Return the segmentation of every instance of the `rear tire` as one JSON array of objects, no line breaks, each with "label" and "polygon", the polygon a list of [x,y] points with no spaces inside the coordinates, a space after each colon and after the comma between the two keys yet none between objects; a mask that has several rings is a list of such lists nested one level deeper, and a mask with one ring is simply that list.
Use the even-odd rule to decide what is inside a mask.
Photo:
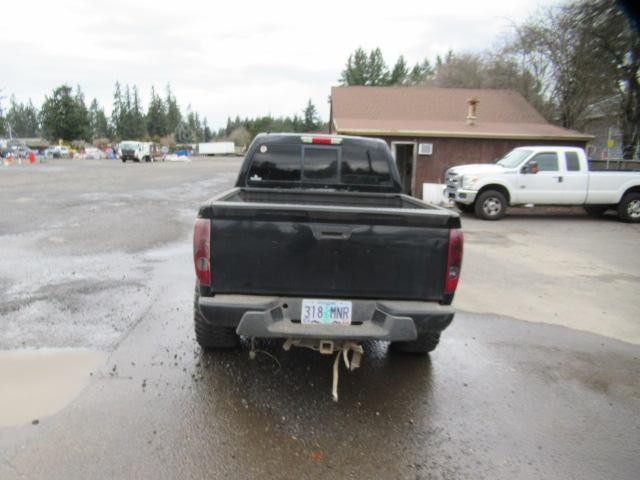
[{"label": "rear tire", "polygon": [[475,205],[473,204],[468,205],[463,203],[455,202],[455,205],[461,212],[466,213],[470,213],[468,214],[474,213]]},{"label": "rear tire", "polygon": [[629,223],[640,223],[640,193],[634,193],[636,192],[627,194],[623,197],[617,208],[619,218],[623,221]]},{"label": "rear tire", "polygon": [[608,209],[609,208],[605,206],[593,205],[587,205],[583,207],[586,213],[590,216],[595,217],[599,217],[603,216]]},{"label": "rear tire", "polygon": [[391,348],[395,351],[401,353],[424,354],[431,352],[439,345],[440,333],[426,332],[427,333],[418,334],[418,338],[412,341],[396,342],[391,342]]},{"label": "rear tire", "polygon": [[501,192],[494,190],[488,190],[481,193],[477,198],[475,202],[475,212],[476,216],[484,220],[488,220],[493,221],[498,220],[505,215],[507,208],[507,201],[505,197]]},{"label": "rear tire", "polygon": [[198,304],[199,294],[196,287],[196,292],[194,296],[194,322],[196,339],[198,343],[204,350],[221,349],[230,349],[236,347],[239,341],[235,328],[231,327],[223,327],[210,324],[198,309]]}]

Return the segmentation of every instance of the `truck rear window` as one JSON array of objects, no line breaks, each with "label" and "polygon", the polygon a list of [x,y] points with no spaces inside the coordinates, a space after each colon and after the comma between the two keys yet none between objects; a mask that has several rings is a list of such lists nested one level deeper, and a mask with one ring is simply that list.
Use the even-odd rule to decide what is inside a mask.
[{"label": "truck rear window", "polygon": [[384,153],[378,150],[359,148],[344,148],[341,169],[341,174],[342,182],[348,184],[358,184],[391,185],[391,179],[388,161]]},{"label": "truck rear window", "polygon": [[338,182],[338,173],[339,151],[337,147],[304,147],[303,150],[304,179],[310,181],[319,181],[325,183],[334,183]]},{"label": "truck rear window", "polygon": [[392,186],[392,181],[388,158],[383,146],[371,146],[353,147],[288,144],[266,144],[258,147],[254,152],[249,169],[247,183],[254,186],[266,186],[271,182],[319,183],[329,185],[344,185]]},{"label": "truck rear window", "polygon": [[301,169],[301,145],[282,144],[284,145],[274,145],[264,146],[260,148],[254,153],[249,174],[249,181],[254,182],[270,181],[287,182],[300,181]]}]

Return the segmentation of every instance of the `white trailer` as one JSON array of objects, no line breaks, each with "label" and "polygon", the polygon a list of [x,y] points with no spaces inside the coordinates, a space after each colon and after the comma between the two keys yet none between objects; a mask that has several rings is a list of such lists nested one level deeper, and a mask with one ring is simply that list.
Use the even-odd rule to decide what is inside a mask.
[{"label": "white trailer", "polygon": [[234,142],[209,142],[205,143],[199,143],[197,149],[199,155],[231,155],[235,154],[235,147]]}]

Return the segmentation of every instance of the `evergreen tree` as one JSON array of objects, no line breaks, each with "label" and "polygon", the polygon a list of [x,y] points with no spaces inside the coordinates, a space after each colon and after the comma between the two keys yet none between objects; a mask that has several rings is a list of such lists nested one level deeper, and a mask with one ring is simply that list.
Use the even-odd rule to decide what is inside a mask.
[{"label": "evergreen tree", "polygon": [[303,125],[304,131],[308,132],[318,130],[320,126],[320,121],[318,113],[316,108],[311,99],[309,99],[307,104],[303,112]]},{"label": "evergreen tree", "polygon": [[83,92],[79,84],[78,86],[77,84],[74,98],[75,102],[75,106],[74,113],[75,117],[75,122],[79,129],[79,136],[74,140],[82,140],[89,141],[91,138],[89,116],[89,112],[86,106]]},{"label": "evergreen tree", "polygon": [[376,48],[370,52],[367,68],[367,81],[366,85],[374,86],[385,85],[389,83],[389,75],[388,68],[385,62],[380,48]]},{"label": "evergreen tree", "polygon": [[176,130],[175,133],[176,142],[179,144],[184,144],[195,143],[195,137],[194,132],[190,128],[187,122],[181,121]]},{"label": "evergreen tree", "polygon": [[406,84],[408,80],[409,72],[406,61],[403,55],[400,55],[395,64],[391,73],[389,80],[389,85],[402,85]]},{"label": "evergreen tree", "polygon": [[38,135],[39,129],[38,113],[31,100],[29,100],[27,104],[18,103],[12,94],[10,101],[10,106],[7,112],[5,121],[11,126],[12,135],[19,137],[34,137]]},{"label": "evergreen tree", "polygon": [[165,107],[167,123],[167,133],[176,133],[177,129],[181,122],[182,118],[179,106],[178,107],[177,101],[171,90],[170,84],[167,84],[166,91],[165,103]]},{"label": "evergreen tree", "polygon": [[83,97],[79,90],[74,97],[71,87],[65,85],[61,85],[55,89],[50,97],[45,97],[40,114],[42,129],[46,138],[55,141],[59,140],[70,141],[81,139],[87,139],[89,129],[88,122],[88,114],[83,103],[79,104]]},{"label": "evergreen tree", "polygon": [[115,136],[119,139],[123,138],[124,125],[125,119],[125,109],[124,100],[121,89],[121,86],[119,82],[116,82],[115,86],[113,106],[112,111],[111,120],[114,130]]},{"label": "evergreen tree", "polygon": [[164,104],[161,98],[157,95],[153,86],[152,85],[151,93],[151,97],[148,108],[146,118],[147,131],[150,137],[162,137],[168,133],[167,122],[167,117]]},{"label": "evergreen tree", "polygon": [[146,135],[146,128],[145,115],[144,115],[140,99],[137,86],[134,84],[132,89],[133,91],[130,114],[130,138],[142,140]]},{"label": "evergreen tree", "polygon": [[[435,74],[435,70],[428,59],[425,58],[422,62],[419,62],[415,64],[408,76],[408,83],[412,85],[421,85],[430,82],[433,78]],[[441,63],[440,56],[438,58]]]},{"label": "evergreen tree", "polygon": [[96,99],[94,98],[91,103],[89,109],[89,120],[91,137],[92,139],[101,138],[110,138],[111,134],[107,119],[103,109],[99,105]]},{"label": "evergreen tree", "polygon": [[213,138],[213,133],[208,125],[208,120],[207,122],[206,116],[203,121],[203,130],[204,142],[210,142]]},{"label": "evergreen tree", "polygon": [[346,67],[341,76],[341,83],[344,85],[366,85],[368,80],[368,60],[367,55],[364,49],[358,48],[353,54],[349,56]]},{"label": "evergreen tree", "polygon": [[349,56],[345,69],[341,75],[341,83],[344,85],[363,85],[367,86],[388,85],[390,76],[388,68],[385,62],[380,48],[373,49],[368,56],[364,49],[358,48],[353,54]]},{"label": "evergreen tree", "polygon": [[121,123],[121,132],[120,137],[124,140],[134,139],[131,135],[132,129],[132,117],[131,113],[132,109],[131,94],[130,88],[128,84],[126,84],[123,99],[123,105]]}]

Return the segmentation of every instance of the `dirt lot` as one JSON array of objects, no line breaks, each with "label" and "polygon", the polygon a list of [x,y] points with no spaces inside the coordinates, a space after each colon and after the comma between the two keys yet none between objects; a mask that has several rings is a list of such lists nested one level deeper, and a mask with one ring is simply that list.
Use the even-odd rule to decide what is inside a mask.
[{"label": "dirt lot", "polygon": [[362,369],[341,376],[340,402],[334,405],[329,394],[331,359],[306,351],[283,352],[278,342],[262,342],[259,347],[267,352],[250,361],[246,344],[233,353],[203,354],[195,344],[192,325],[193,277],[190,238],[195,209],[201,201],[233,184],[240,160],[216,158],[177,164],[127,164],[105,161],[58,161],[43,165],[0,168],[0,422],[0,478],[411,478],[595,478],[636,479],[640,466],[638,435],[640,431],[640,259],[637,254],[640,228],[610,219],[593,220],[573,210],[561,210],[548,215],[523,209],[495,224],[463,217],[466,239],[463,275],[455,305],[461,310],[438,349],[430,358],[389,354],[386,343],[368,343]]}]

